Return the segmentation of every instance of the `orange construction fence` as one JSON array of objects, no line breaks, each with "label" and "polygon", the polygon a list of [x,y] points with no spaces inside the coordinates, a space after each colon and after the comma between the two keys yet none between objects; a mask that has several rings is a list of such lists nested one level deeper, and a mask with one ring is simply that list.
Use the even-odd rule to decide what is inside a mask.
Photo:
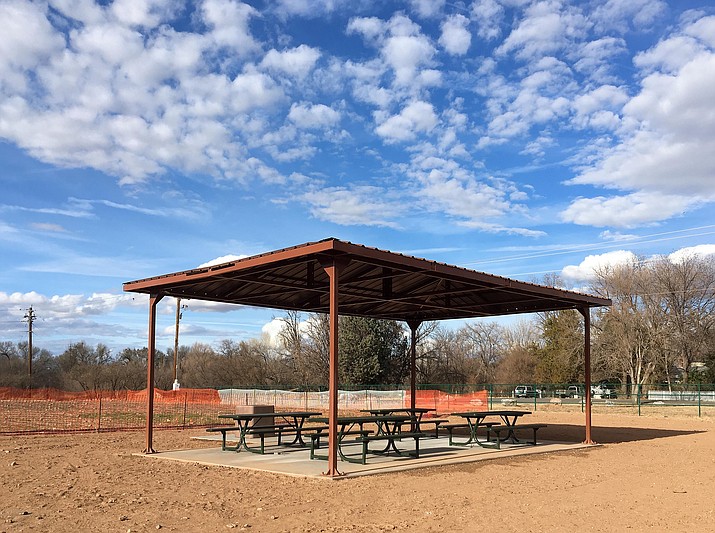
[{"label": "orange construction fence", "polygon": [[[437,390],[417,390],[415,393],[415,406],[420,407],[436,409],[436,413],[446,413],[462,411],[488,410],[488,394],[486,390],[475,391],[457,394],[453,394]],[[411,406],[411,398],[410,391],[406,391],[405,400],[405,407]]]},{"label": "orange construction fence", "polygon": [[[107,391],[103,390],[71,392],[54,389],[17,389],[0,387],[0,434],[33,433],[53,433],[86,431],[141,429],[146,425],[147,390],[131,391]],[[168,391],[154,389],[154,427],[190,427],[214,424],[221,411],[221,404],[218,391],[211,389],[184,389]]]}]

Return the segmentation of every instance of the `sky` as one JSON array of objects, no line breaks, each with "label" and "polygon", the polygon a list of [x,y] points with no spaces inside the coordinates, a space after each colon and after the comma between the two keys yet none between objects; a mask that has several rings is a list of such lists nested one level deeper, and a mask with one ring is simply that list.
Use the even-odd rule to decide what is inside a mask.
[{"label": "sky", "polygon": [[[22,342],[27,339],[26,309],[35,311],[33,344],[59,355],[72,342],[104,343],[114,351],[146,345],[148,304],[145,296],[123,292],[121,283],[332,237],[527,281],[558,274],[568,288],[585,289],[595,267],[639,257],[715,254],[715,2],[703,0],[485,0],[463,1],[275,0],[266,2],[151,0],[54,0],[39,2],[0,0],[0,321],[0,341]],[[188,301],[181,320],[180,344],[248,339],[272,330],[283,312]],[[167,298],[159,304],[158,348],[173,347],[175,300]]]}]

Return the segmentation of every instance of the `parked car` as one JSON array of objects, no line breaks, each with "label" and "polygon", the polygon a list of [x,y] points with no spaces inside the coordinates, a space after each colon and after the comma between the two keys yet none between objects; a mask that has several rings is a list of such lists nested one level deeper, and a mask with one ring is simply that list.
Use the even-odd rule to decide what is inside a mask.
[{"label": "parked car", "polygon": [[541,397],[541,390],[536,389],[532,386],[528,385],[520,385],[515,388],[513,394],[514,398]]},{"label": "parked car", "polygon": [[585,394],[585,390],[583,386],[577,385],[572,385],[564,389],[557,389],[554,394],[555,397],[560,398],[582,398]]},{"label": "parked car", "polygon": [[611,387],[613,386],[606,383],[599,383],[592,386],[591,389],[591,394],[592,398],[601,399],[613,399],[617,398],[617,394],[615,390]]}]

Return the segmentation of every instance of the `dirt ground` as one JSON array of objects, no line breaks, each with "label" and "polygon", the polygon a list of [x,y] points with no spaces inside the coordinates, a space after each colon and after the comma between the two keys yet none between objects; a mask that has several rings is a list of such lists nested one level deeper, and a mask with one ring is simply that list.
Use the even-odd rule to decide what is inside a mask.
[{"label": "dirt ground", "polygon": [[[144,448],[144,432],[0,437],[0,532],[36,531],[55,532],[223,531],[228,529],[258,532],[501,531],[535,532],[540,531],[715,531],[715,422],[711,417],[610,415],[593,413],[594,439],[604,445],[588,449],[441,467],[337,481],[308,479],[175,462],[151,460],[132,454]],[[583,439],[583,415],[577,413],[535,412],[529,420],[549,423],[540,438],[578,441]],[[154,448],[164,450],[216,445],[189,439],[204,430],[165,431],[155,431]]]}]

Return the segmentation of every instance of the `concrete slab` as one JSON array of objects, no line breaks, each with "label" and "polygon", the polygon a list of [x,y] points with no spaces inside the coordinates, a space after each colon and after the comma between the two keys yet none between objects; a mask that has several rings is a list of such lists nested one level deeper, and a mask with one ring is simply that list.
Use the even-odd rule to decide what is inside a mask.
[{"label": "concrete slab", "polygon": [[[524,444],[503,444],[500,450],[483,448],[475,445],[471,447],[449,446],[447,437],[441,437],[437,439],[424,439],[420,441],[420,458],[404,457],[393,455],[369,454],[365,465],[339,461],[339,469],[343,475],[339,479],[386,473],[452,464],[467,463],[508,457],[531,456],[536,454],[569,451],[593,446],[580,443],[550,442],[546,441],[535,446]],[[135,455],[158,460],[168,460],[197,463],[206,465],[262,471],[294,476],[328,479],[337,479],[324,476],[323,472],[327,469],[327,460],[310,460],[310,449],[270,445],[271,439],[266,439],[266,451],[264,455],[247,452],[222,451],[220,445],[216,448],[192,449],[161,452],[147,455],[139,453]],[[359,444],[344,446],[347,456],[360,454]],[[413,440],[402,442],[400,449],[413,450]],[[207,440],[216,440],[209,436]],[[323,447],[322,452],[327,453]]]}]

